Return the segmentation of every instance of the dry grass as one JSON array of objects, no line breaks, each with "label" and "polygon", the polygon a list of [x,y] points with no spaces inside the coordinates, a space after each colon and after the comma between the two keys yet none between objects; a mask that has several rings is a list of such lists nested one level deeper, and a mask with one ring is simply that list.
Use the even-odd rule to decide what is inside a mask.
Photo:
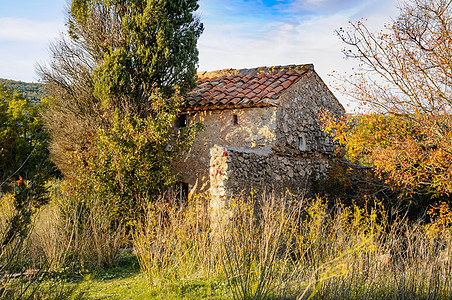
[{"label": "dry grass", "polygon": [[[35,226],[24,228],[20,235],[18,229],[11,237],[8,233],[10,227],[17,226],[14,217],[19,214],[15,209],[13,204],[14,198],[12,194],[0,194],[0,240],[6,242],[1,244],[0,257],[0,299],[10,300],[17,299],[66,299],[74,295],[75,288],[66,286],[57,282],[44,284],[46,274],[48,270],[48,265],[45,261],[41,263],[39,269],[30,269],[30,260],[35,259],[30,254],[27,246],[30,242],[29,230],[33,230]],[[77,295],[78,299],[83,295],[79,292]],[[10,240],[4,240],[7,235]]]},{"label": "dry grass", "polygon": [[212,276],[216,273],[215,254],[211,247],[209,221],[204,202],[198,198],[185,207],[169,206],[163,202],[148,208],[146,218],[134,235],[134,246],[143,270],[152,284],[161,284],[169,281],[200,277],[205,278]]},{"label": "dry grass", "polygon": [[[224,215],[229,217],[213,231],[209,219],[210,211],[205,209],[208,199],[194,198],[181,207],[158,203],[147,208],[147,214],[134,234],[134,248],[148,282],[154,287],[190,286],[190,282],[203,283],[207,286],[223,286],[234,299],[380,299],[384,298],[403,299],[437,299],[452,298],[452,230],[449,222],[444,222],[452,213],[445,213],[436,217],[433,223],[426,225],[423,219],[416,222],[391,216],[391,224],[383,207],[377,204],[364,208],[327,205],[324,199],[295,199],[288,197],[234,198]],[[124,229],[111,232],[111,226],[102,215],[107,210],[99,204],[93,205],[89,211],[80,202],[67,196],[61,186],[58,193],[54,192],[51,203],[39,212],[25,252],[29,261],[50,261],[54,269],[68,266],[73,261],[86,265],[103,267],[115,264],[120,248],[125,242]],[[7,197],[2,197],[0,216],[0,231],[9,214]]]},{"label": "dry grass", "polygon": [[94,267],[103,268],[114,266],[118,263],[120,249],[127,241],[124,226],[117,226],[113,231],[112,224],[107,220],[105,207],[100,201],[85,199],[76,199],[66,192],[64,184],[54,183],[51,189],[51,201],[36,214],[34,221],[35,225],[31,233],[27,246],[28,256],[32,258],[33,262],[38,265],[45,261],[50,263],[50,269],[55,270],[63,268],[85,268],[89,269]]},{"label": "dry grass", "polygon": [[182,208],[168,210],[164,218],[150,211],[147,220],[134,238],[138,256],[151,284],[197,279],[226,281],[235,299],[298,299],[313,297],[320,299],[379,299],[383,298],[410,299],[452,298],[452,283],[450,229],[444,227],[442,233],[432,238],[431,229],[420,221],[413,223],[401,218],[388,225],[386,211],[378,204],[366,209],[355,207],[345,207],[339,204],[330,209],[322,199],[301,200],[286,198],[264,197],[258,200],[236,199],[230,208],[232,217],[218,228],[213,236],[209,236],[207,212],[194,209],[199,206],[195,201]]}]

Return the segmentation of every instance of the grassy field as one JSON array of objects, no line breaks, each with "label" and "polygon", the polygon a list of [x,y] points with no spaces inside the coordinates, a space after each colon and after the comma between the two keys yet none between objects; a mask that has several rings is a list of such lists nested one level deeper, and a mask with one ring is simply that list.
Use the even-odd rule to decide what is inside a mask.
[{"label": "grassy field", "polygon": [[[228,218],[216,228],[209,224],[208,212],[204,208],[205,199],[194,199],[182,207],[166,208],[166,213],[162,214],[163,207],[150,209],[129,240],[119,227],[112,234],[102,215],[102,207],[88,211],[81,209],[77,201],[72,202],[60,194],[35,216],[35,225],[17,260],[21,268],[44,268],[49,275],[37,289],[34,299],[284,299],[452,299],[452,230],[450,226],[452,213],[446,205],[431,211],[429,223],[423,218],[412,220],[388,214],[379,202],[370,202],[362,206],[345,206],[338,203],[333,204],[321,198],[305,199],[266,197],[259,199],[232,199],[230,209],[223,214]],[[8,219],[8,197],[2,197],[0,220]],[[122,250],[125,244],[135,252]],[[58,293],[62,286],[68,292]],[[85,221],[80,224],[81,215]]]},{"label": "grassy field", "polygon": [[78,287],[78,291],[82,291],[87,299],[177,299],[231,299],[232,296],[225,287],[214,283],[210,283],[203,281],[197,281],[178,282],[174,284],[168,284],[164,286],[149,287],[146,278],[143,274],[137,274],[127,278],[123,278],[96,280],[87,280],[80,283]]},{"label": "grassy field", "polygon": [[134,255],[128,255],[120,260],[119,266],[104,270],[92,270],[80,275],[73,277],[69,273],[69,278],[66,278],[60,282],[69,289],[75,289],[70,297],[73,299],[181,299],[226,299],[233,298],[225,283],[212,280],[199,279],[183,280],[172,283],[171,281],[157,285],[149,285],[148,279],[144,273],[142,273],[138,262]]}]

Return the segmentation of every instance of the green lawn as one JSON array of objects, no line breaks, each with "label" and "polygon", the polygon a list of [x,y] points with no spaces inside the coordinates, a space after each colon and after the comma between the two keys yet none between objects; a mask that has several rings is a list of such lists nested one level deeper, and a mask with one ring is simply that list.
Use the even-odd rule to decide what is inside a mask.
[{"label": "green lawn", "polygon": [[85,280],[79,284],[77,291],[84,291],[86,299],[229,299],[227,292],[221,285],[199,281],[185,282],[179,282],[175,284],[168,283],[161,286],[162,287],[154,286],[150,287],[146,281],[146,277],[141,274],[138,274],[131,277],[105,280]]},{"label": "green lawn", "polygon": [[147,281],[147,277],[141,272],[137,262],[133,258],[121,264],[120,267],[110,269],[90,272],[70,281],[66,285],[67,288],[76,288],[71,299],[176,299],[231,299],[232,297],[226,285],[226,282],[219,282],[212,280],[204,279],[178,280],[165,282],[160,285],[150,285]]}]

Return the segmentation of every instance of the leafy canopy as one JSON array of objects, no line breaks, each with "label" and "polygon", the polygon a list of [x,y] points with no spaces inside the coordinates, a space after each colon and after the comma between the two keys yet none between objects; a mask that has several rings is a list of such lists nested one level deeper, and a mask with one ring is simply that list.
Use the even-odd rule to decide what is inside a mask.
[{"label": "leafy canopy", "polygon": [[419,119],[415,120],[397,115],[385,115],[374,113],[369,114],[361,115],[348,119],[336,119],[331,115],[326,114],[322,117],[325,130],[331,133],[340,146],[338,150],[342,152],[346,159],[356,164],[374,167],[378,176],[385,179],[387,184],[402,190],[406,194],[430,195],[434,197],[448,195],[452,188],[452,156],[449,151],[452,146],[451,120],[445,115],[442,124],[449,133],[441,140],[437,140],[435,134],[428,131],[431,127],[429,119]]},{"label": "leafy canopy", "polygon": [[49,159],[49,153],[47,149],[48,136],[39,117],[39,111],[44,104],[32,105],[29,100],[17,93],[13,93],[8,89],[0,84],[0,194],[11,192],[14,210],[4,223],[3,233],[0,237],[0,253],[3,254],[6,248],[15,243],[11,241],[23,241],[28,234],[33,214],[39,207],[48,201],[47,192],[45,182],[52,176],[58,175]]},{"label": "leafy canopy", "polygon": [[28,83],[20,81],[11,80],[5,79],[0,78],[0,83],[9,89],[13,92],[17,92],[24,96],[24,98],[28,99],[33,105],[40,103],[41,99],[46,96],[45,85],[38,83]]},{"label": "leafy canopy", "polygon": [[53,167],[49,159],[49,154],[47,150],[48,134],[44,129],[42,122],[38,114],[43,105],[39,104],[35,106],[30,103],[28,99],[17,93],[13,93],[5,87],[0,84],[0,184],[8,179],[13,180],[17,180],[21,177],[27,179],[31,177],[36,173],[38,168],[40,173],[53,173]]},{"label": "leafy canopy", "polygon": [[193,13],[198,7],[197,0],[175,1],[151,1],[147,0],[133,1],[78,0],[72,2],[69,20],[70,33],[74,40],[79,40],[93,44],[101,61],[94,71],[94,94],[106,106],[118,107],[124,101],[136,107],[138,114],[149,111],[147,105],[151,96],[161,94],[165,97],[169,97],[174,94],[176,85],[183,93],[194,86],[198,56],[196,45],[197,39],[202,31],[202,25],[196,19]]}]

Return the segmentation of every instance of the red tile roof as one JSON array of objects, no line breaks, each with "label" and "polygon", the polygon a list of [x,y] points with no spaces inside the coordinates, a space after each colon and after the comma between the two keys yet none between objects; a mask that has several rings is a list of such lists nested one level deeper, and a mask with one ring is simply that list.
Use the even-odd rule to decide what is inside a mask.
[{"label": "red tile roof", "polygon": [[277,99],[283,91],[301,78],[309,70],[313,70],[313,64],[305,65],[294,65],[270,67],[264,67],[238,70],[234,69],[227,69],[219,71],[207,72],[198,72],[198,86],[187,95],[183,111],[190,111],[241,108],[248,107],[277,106]]}]

